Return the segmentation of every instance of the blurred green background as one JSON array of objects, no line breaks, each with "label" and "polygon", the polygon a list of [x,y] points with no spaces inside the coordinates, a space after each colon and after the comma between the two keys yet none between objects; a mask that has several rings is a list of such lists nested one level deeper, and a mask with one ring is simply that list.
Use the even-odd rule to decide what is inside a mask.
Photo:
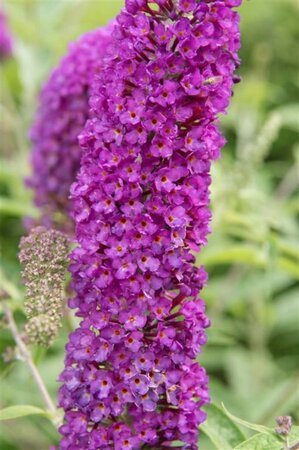
[{"label": "blurred green background", "polygon": [[[240,10],[242,34],[241,67],[239,71],[243,81],[236,88],[228,115],[220,120],[228,142],[221,160],[214,165],[212,195],[213,221],[209,245],[198,257],[198,264],[205,264],[210,276],[209,284],[203,293],[212,323],[209,333],[209,342],[199,359],[210,374],[213,403],[223,403],[230,411],[244,419],[273,426],[275,415],[291,414],[295,422],[299,422],[299,290],[298,177],[299,155],[299,0],[245,0]],[[11,304],[20,328],[25,319],[22,310],[23,289],[20,282],[19,265],[16,256],[19,238],[23,234],[22,221],[24,216],[37,213],[31,205],[30,193],[24,190],[22,180],[28,172],[28,155],[31,149],[26,136],[35,110],[37,92],[50,70],[65,52],[68,43],[87,30],[103,25],[119,11],[123,2],[114,0],[5,0],[4,4],[15,39],[15,57],[0,66],[0,128],[1,141],[0,180],[1,286],[11,295]],[[30,374],[18,355],[7,364],[8,350],[13,344],[9,331],[2,326],[0,332],[1,408],[9,405],[28,404],[43,406]],[[47,419],[32,417],[2,423],[0,448],[4,450],[45,450],[59,438]],[[67,331],[63,330],[55,344],[48,352],[33,348],[34,357],[47,386],[55,399],[57,375],[62,368]],[[203,435],[200,448],[206,450],[215,448]]]}]

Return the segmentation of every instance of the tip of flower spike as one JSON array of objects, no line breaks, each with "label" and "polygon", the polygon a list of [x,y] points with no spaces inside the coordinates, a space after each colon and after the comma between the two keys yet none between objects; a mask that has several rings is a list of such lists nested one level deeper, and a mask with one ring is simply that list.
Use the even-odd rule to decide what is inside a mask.
[{"label": "tip of flower spike", "polygon": [[20,245],[19,259],[23,267],[22,276],[26,290],[26,295],[24,307],[28,320],[25,328],[31,343],[47,346],[51,344],[58,332],[62,315],[63,299],[63,285],[68,263],[69,241],[68,237],[59,231],[53,230],[49,230],[40,226],[32,230],[29,236],[21,238]]},{"label": "tip of flower spike", "polygon": [[58,334],[59,329],[61,325],[61,319],[60,314],[56,313],[54,311],[48,314],[42,314],[33,317],[26,323],[25,327],[25,331],[29,339],[30,344],[39,345],[39,346],[48,347],[53,343]]}]

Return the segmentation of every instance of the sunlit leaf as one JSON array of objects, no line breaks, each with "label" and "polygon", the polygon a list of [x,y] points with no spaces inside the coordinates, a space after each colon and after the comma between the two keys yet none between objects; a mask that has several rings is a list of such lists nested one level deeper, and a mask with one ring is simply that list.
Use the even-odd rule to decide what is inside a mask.
[{"label": "sunlit leaf", "polygon": [[207,266],[225,264],[231,264],[235,263],[244,264],[257,267],[264,267],[266,263],[264,254],[260,250],[256,248],[243,245],[235,245],[228,248],[211,251],[207,252],[200,256],[200,262]]},{"label": "sunlit leaf", "polygon": [[280,108],[276,110],[280,115],[282,119],[284,125],[296,131],[299,131],[299,105],[295,103],[293,104],[289,104]]},{"label": "sunlit leaf", "polygon": [[298,263],[288,258],[284,257],[280,257],[277,263],[279,268],[285,271],[294,277],[294,278],[299,279],[299,267]]},{"label": "sunlit leaf", "polygon": [[212,327],[209,331],[208,337],[208,341],[210,345],[225,346],[229,346],[233,345],[236,341],[232,336],[229,336],[223,333],[218,329],[213,329]]},{"label": "sunlit leaf", "polygon": [[186,444],[182,441],[174,441],[173,443],[172,441],[171,447],[175,448],[179,448],[184,446]]},{"label": "sunlit leaf", "polygon": [[30,216],[35,218],[39,216],[38,210],[33,207],[30,203],[23,202],[16,200],[8,198],[2,198],[4,197],[0,198],[0,213],[3,215],[7,215],[17,217]]},{"label": "sunlit leaf", "polygon": [[236,446],[234,450],[282,450],[282,442],[272,435],[262,433],[258,433],[242,443],[237,446]]},{"label": "sunlit leaf", "polygon": [[[275,433],[271,435],[263,433],[258,433],[242,443],[236,446],[234,450],[281,450],[285,448],[283,444],[284,439],[282,437]],[[293,426],[290,433],[288,437],[288,449],[297,450],[299,447],[299,426]]]},{"label": "sunlit leaf", "polygon": [[216,447],[217,449],[222,450],[230,450],[240,442],[244,440],[245,436],[234,422],[228,418],[226,414],[219,408],[215,405],[211,404],[206,409],[208,416],[208,420],[201,426],[201,430],[206,434]]},{"label": "sunlit leaf", "polygon": [[7,420],[15,419],[31,415],[40,415],[48,417],[50,417],[50,414],[46,411],[40,408],[30,405],[14,405],[16,406],[11,406],[0,410],[0,421]]},{"label": "sunlit leaf", "polygon": [[227,410],[223,404],[222,405],[223,409],[225,413],[233,422],[243,426],[246,428],[266,434],[273,435],[275,434],[272,429],[265,426],[253,423],[248,422],[232,414]]}]

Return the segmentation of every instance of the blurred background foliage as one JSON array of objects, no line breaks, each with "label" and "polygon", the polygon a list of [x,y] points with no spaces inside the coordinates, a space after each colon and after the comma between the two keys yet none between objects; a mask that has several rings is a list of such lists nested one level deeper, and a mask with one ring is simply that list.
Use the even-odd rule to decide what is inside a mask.
[{"label": "blurred background foliage", "polygon": [[[245,0],[240,10],[243,46],[241,51],[242,65],[239,71],[243,81],[236,88],[228,115],[220,120],[228,142],[223,151],[223,158],[214,165],[212,190],[213,230],[208,246],[198,257],[198,263],[206,266],[211,280],[203,293],[212,323],[209,333],[209,342],[200,358],[211,378],[211,394],[215,404],[223,403],[233,413],[247,420],[273,426],[275,415],[290,414],[299,422],[299,287],[298,178],[299,154],[299,0]],[[24,233],[22,222],[24,216],[37,214],[31,203],[30,194],[24,189],[22,180],[29,170],[27,157],[31,149],[26,135],[35,109],[37,93],[50,70],[65,52],[68,43],[87,30],[103,25],[117,13],[123,2],[116,0],[6,0],[4,4],[15,39],[14,58],[0,65],[0,122],[1,144],[0,175],[0,198],[2,259],[0,277],[1,286],[11,297],[10,301],[20,328],[25,319],[22,311],[23,291],[20,281],[20,270],[16,255],[20,236]],[[17,356],[9,362],[9,348],[14,346],[10,333],[3,326],[0,331],[1,407],[18,404],[42,405],[38,392],[27,369]],[[57,441],[57,433],[45,418],[32,417],[2,423],[0,448],[4,450],[44,450]],[[67,331],[66,326],[53,347],[46,352],[33,348],[34,357],[47,386],[55,399],[57,376],[62,367]],[[203,450],[215,449],[204,435],[199,446]]]}]

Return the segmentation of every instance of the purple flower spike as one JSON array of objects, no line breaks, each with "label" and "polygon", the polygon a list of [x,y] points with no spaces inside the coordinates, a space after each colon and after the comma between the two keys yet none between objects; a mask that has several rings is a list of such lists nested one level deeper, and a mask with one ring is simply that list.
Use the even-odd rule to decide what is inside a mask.
[{"label": "purple flower spike", "polygon": [[201,407],[209,402],[208,377],[196,358],[206,340],[205,329],[210,325],[200,293],[208,278],[203,268],[195,265],[193,250],[198,251],[206,243],[211,215],[209,205],[210,165],[219,155],[224,140],[217,127],[217,115],[225,111],[232,93],[234,71],[239,63],[237,53],[240,43],[238,14],[232,10],[235,1],[155,0],[127,0],[125,9],[119,14],[113,34],[114,42],[103,69],[94,80],[90,102],[93,114],[79,138],[84,151],[79,175],[71,190],[78,246],[72,252],[72,285],[76,295],[69,304],[82,319],[79,328],[71,334],[66,353],[65,368],[60,377],[62,384],[59,396],[59,405],[65,409],[65,422],[61,429],[60,450],[170,448],[174,441],[183,441],[183,449],[198,449],[198,427],[206,419]]},{"label": "purple flower spike", "polygon": [[9,30],[7,20],[5,13],[1,10],[0,11],[0,60],[3,60],[11,56],[13,50],[13,46],[12,37]]},{"label": "purple flower spike", "polygon": [[32,167],[32,176],[26,181],[28,186],[34,190],[34,203],[42,210],[43,223],[47,226],[59,219],[59,215],[63,214],[59,221],[66,221],[70,211],[69,190],[78,170],[81,156],[81,150],[78,143],[78,135],[89,116],[88,98],[91,81],[95,73],[101,69],[105,52],[110,42],[111,24],[105,28],[86,33],[76,42],[70,45],[69,52],[62,60],[57,68],[53,71],[41,92],[39,99],[39,106],[30,135],[33,146],[31,161]]}]

